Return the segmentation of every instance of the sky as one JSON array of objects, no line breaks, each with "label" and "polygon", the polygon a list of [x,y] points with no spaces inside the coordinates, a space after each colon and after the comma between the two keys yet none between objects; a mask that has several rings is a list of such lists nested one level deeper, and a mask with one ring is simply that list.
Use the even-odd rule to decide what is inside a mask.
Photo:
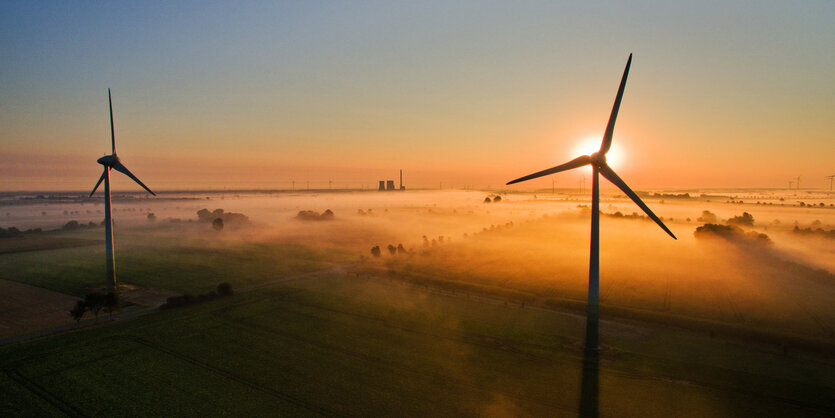
[{"label": "sky", "polygon": [[[19,2],[0,0],[0,190],[91,190],[103,169],[94,161],[110,151],[107,89],[112,88],[117,151],[124,164],[154,190],[171,190],[314,187],[373,187],[379,179],[396,179],[403,168],[406,187],[500,187],[509,180],[576,158],[582,144],[600,142],[629,52],[635,54],[614,134],[615,171],[634,188],[787,187],[789,179],[800,175],[802,188],[829,188],[825,175],[835,174],[835,10],[833,1],[571,2],[442,1],[120,2]],[[508,188],[576,187],[591,170],[561,173]],[[121,174],[113,180],[115,190],[140,190]]]}]

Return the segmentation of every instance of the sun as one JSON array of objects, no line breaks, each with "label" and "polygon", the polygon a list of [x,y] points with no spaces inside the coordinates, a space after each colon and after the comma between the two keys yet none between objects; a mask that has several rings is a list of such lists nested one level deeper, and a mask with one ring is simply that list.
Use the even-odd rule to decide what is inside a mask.
[{"label": "sun", "polygon": [[[577,142],[569,157],[572,159],[584,155],[590,155],[600,149],[602,138],[601,136],[589,136]],[[624,159],[624,155],[621,148],[618,144],[619,142],[617,138],[613,138],[612,144],[606,155],[607,163],[610,166],[614,169],[616,169],[623,166]],[[590,166],[587,171],[591,171]]]}]

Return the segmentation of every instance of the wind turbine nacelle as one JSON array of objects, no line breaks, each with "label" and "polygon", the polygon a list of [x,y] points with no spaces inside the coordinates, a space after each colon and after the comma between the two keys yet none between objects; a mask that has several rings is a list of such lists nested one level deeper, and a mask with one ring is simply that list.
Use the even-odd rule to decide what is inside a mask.
[{"label": "wind turbine nacelle", "polygon": [[606,164],[606,158],[604,153],[599,152],[595,152],[590,156],[590,160],[591,164],[598,167],[602,166]]},{"label": "wind turbine nacelle", "polygon": [[113,155],[107,155],[102,157],[97,160],[98,163],[103,165],[106,166],[113,166],[120,161],[116,154],[111,154]]}]

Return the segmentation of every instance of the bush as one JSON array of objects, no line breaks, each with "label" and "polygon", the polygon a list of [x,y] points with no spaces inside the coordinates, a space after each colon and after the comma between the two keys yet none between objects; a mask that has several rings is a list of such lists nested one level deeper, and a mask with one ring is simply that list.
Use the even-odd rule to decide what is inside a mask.
[{"label": "bush", "polygon": [[767,243],[771,243],[771,239],[765,234],[752,231],[746,234],[742,229],[733,225],[706,224],[699,227],[694,231],[694,236],[697,238],[719,237],[728,240],[734,240],[738,241],[745,240]]},{"label": "bush", "polygon": [[232,296],[234,293],[230,284],[225,282],[217,285],[217,292],[213,291],[203,294],[201,294],[196,297],[190,294],[186,294],[179,296],[169,297],[166,302],[166,303],[161,306],[161,309],[167,309],[187,306],[215,299],[218,297],[223,297]]},{"label": "bush", "polygon": [[306,210],[301,211],[297,214],[296,218],[300,220],[309,221],[319,221],[334,220],[334,214],[329,208],[320,214],[314,211]]},{"label": "bush", "polygon": [[226,212],[222,209],[216,209],[211,212],[204,208],[197,212],[198,220],[200,222],[210,223],[219,218],[226,224],[243,224],[249,222],[249,218],[245,214],[230,212]]},{"label": "bush", "polygon": [[225,282],[220,284],[217,287],[217,294],[221,296],[229,296],[233,295],[233,291],[231,286],[229,283]]}]

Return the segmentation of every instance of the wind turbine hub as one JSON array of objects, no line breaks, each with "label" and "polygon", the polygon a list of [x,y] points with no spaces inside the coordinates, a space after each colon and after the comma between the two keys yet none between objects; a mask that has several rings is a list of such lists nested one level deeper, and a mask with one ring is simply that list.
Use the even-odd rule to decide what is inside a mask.
[{"label": "wind turbine hub", "polygon": [[113,155],[107,155],[100,158],[96,161],[100,164],[111,167],[120,162],[120,161],[116,154],[111,154]]},{"label": "wind turbine hub", "polygon": [[606,159],[605,154],[604,154],[600,152],[595,152],[597,153],[593,153],[590,157],[590,160],[591,164],[595,166],[600,167],[606,164]]}]

